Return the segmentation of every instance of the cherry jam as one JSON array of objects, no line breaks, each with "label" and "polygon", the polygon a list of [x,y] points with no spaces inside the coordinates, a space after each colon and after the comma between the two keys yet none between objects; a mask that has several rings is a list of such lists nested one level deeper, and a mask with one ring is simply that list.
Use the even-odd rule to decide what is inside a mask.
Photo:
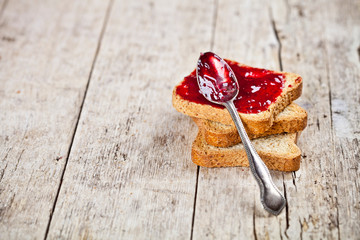
[{"label": "cherry jam", "polygon": [[[271,103],[275,102],[278,96],[280,96],[284,87],[285,77],[283,74],[273,72],[269,70],[239,65],[237,62],[224,59],[229,65],[235,75],[238,82],[239,91],[237,96],[234,101],[234,103],[238,111],[242,113],[258,113],[267,110]],[[197,81],[196,68],[190,75],[186,76],[181,84],[176,88],[176,93],[184,99],[190,101],[201,104],[207,104],[219,108],[225,108],[221,105],[212,103],[205,98],[201,93]],[[227,87],[221,86],[221,82],[220,80],[219,89],[229,90]],[[225,101],[230,95],[227,95],[221,99]],[[210,94],[210,97],[216,98],[215,96]],[[214,84],[218,82],[214,80]],[[229,89],[233,89],[231,85]]]}]

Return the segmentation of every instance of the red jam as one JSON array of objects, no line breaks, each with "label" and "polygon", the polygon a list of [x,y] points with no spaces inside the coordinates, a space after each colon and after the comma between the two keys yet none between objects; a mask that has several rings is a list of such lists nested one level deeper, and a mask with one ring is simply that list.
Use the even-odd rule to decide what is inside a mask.
[{"label": "red jam", "polygon": [[198,80],[197,78],[199,88],[201,93],[210,101],[221,102],[226,102],[233,99],[236,96],[238,87],[236,79],[232,71],[225,61],[215,54],[210,52],[207,52],[203,54],[202,53],[198,61],[197,68]]},{"label": "red jam", "polygon": [[[239,66],[236,62],[225,59],[233,71],[238,81],[239,88],[239,92],[234,101],[234,103],[238,111],[242,113],[258,113],[267,110],[271,103],[275,102],[277,98],[282,92],[284,85],[285,78],[283,74],[275,73],[269,70],[250,67]],[[181,84],[176,88],[176,93],[186,100],[201,104],[207,104],[219,108],[225,108],[222,106],[208,101],[200,92],[196,75],[196,69],[190,75],[186,76]]]}]

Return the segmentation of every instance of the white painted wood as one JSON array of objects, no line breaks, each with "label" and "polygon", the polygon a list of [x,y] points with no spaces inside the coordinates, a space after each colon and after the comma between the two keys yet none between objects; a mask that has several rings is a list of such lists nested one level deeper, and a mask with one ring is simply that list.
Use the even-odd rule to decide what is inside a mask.
[{"label": "white painted wood", "polygon": [[210,43],[211,27],[207,21],[212,18],[213,1],[144,1],[115,1],[111,13],[88,92],[56,207],[50,228],[49,238],[130,239],[190,239],[197,167],[191,162],[190,155],[191,144],[196,134],[196,128],[189,118],[175,111],[171,105],[172,88],[194,68],[199,52],[207,49]]},{"label": "white painted wood", "polygon": [[0,239],[40,239],[44,238],[45,233],[57,191],[68,150],[74,130],[95,52],[107,6],[106,2],[91,1],[87,2],[79,1],[8,1],[2,12],[0,22]]}]

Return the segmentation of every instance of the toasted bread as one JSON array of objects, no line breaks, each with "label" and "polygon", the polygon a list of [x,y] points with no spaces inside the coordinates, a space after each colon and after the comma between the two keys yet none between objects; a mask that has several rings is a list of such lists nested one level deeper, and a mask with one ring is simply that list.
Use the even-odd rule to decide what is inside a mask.
[{"label": "toasted bread", "polygon": [[[289,133],[291,134],[283,133],[285,134],[272,135],[265,137],[252,140],[252,143],[257,152],[269,169],[281,171],[295,171],[299,169],[300,165],[301,151],[296,145],[297,133]],[[200,129],[198,135],[192,145],[192,161],[196,164],[203,167],[230,167],[239,166],[248,167],[249,164],[243,144],[239,144],[226,148],[215,147],[206,143],[203,129]]]},{"label": "toasted bread", "polygon": [[[307,112],[302,108],[294,103],[292,103],[282,111],[275,119],[273,124],[270,129],[269,129],[263,133],[257,134],[248,134],[249,138],[252,139],[266,136],[271,135],[283,133],[293,133],[298,132],[304,130],[307,124]],[[199,126],[197,127],[204,129],[204,137],[207,144],[217,147],[229,147],[237,144],[241,142],[241,140],[236,128],[232,125],[226,125],[216,122],[208,120],[197,118],[193,118],[194,122]]]},{"label": "toasted bread", "polygon": [[[255,134],[255,135],[263,133],[271,127],[277,115],[285,109],[289,104],[300,96],[302,91],[302,78],[298,75],[294,73],[278,72],[272,72],[275,73],[284,74],[284,82],[282,91],[275,101],[270,104],[267,110],[257,113],[248,114],[239,112],[239,114],[244,124],[246,130],[248,134]],[[234,125],[230,115],[227,110],[221,107],[215,107],[209,104],[201,104],[187,100],[177,94],[177,89],[182,83],[182,82],[174,88],[173,92],[172,101],[173,105],[176,110],[189,116],[213,121],[228,125]],[[239,66],[250,67],[242,64],[237,63]]]}]

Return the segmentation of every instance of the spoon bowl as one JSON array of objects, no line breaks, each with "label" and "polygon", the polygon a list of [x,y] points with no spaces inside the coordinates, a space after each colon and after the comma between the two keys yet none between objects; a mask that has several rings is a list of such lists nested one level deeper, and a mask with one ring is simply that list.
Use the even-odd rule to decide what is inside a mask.
[{"label": "spoon bowl", "polygon": [[200,90],[203,96],[208,100],[216,104],[222,104],[229,101],[234,100],[238,94],[239,90],[238,82],[234,73],[229,65],[221,58],[215,54],[209,52],[205,52],[207,53],[202,53],[198,61],[197,68],[196,67],[197,80]]}]

